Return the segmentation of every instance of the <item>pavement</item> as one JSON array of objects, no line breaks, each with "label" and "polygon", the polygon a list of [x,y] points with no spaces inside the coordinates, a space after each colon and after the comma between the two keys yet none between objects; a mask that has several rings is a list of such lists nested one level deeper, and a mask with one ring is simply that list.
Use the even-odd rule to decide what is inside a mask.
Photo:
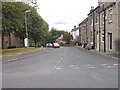
[{"label": "pavement", "polygon": [[87,51],[96,53],[109,57],[114,58],[120,60],[120,54],[111,52],[100,52],[94,49],[90,50],[86,50],[86,49],[80,46],[76,46],[76,47]]},{"label": "pavement", "polygon": [[44,50],[41,51],[34,55],[24,59],[13,62],[7,63],[3,63],[2,66],[2,72],[3,70],[2,77],[2,84],[3,88],[117,88],[118,86],[118,60],[113,58],[109,57],[93,52],[77,48],[71,47],[62,47],[60,48],[51,48]]}]

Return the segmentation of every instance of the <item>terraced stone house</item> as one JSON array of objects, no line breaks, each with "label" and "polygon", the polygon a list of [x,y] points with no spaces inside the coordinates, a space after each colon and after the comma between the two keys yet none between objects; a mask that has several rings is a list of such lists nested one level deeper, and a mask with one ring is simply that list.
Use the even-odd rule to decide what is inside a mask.
[{"label": "terraced stone house", "polygon": [[84,21],[79,24],[80,40],[82,44],[87,43],[93,46],[94,48],[95,49],[102,52],[118,52],[120,49],[120,34],[119,36],[120,28],[120,1],[118,0],[98,0],[98,7],[94,8],[95,7],[91,7],[90,13],[88,15],[87,19],[83,20]]}]

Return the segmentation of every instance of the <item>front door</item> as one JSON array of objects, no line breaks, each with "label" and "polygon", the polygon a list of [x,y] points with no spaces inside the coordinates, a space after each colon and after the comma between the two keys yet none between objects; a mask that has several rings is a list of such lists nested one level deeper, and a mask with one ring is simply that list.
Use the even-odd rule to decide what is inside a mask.
[{"label": "front door", "polygon": [[97,41],[96,39],[97,45],[97,49],[99,52],[99,34],[97,34]]},{"label": "front door", "polygon": [[112,33],[109,33],[109,48],[111,51],[112,47]]}]

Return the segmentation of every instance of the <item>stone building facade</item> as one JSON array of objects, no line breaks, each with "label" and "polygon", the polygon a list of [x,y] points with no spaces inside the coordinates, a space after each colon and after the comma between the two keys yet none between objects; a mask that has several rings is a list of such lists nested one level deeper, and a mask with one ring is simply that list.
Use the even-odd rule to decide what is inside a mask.
[{"label": "stone building facade", "polygon": [[83,22],[79,24],[79,29],[80,41],[83,45],[83,43],[88,43],[88,35],[87,37],[88,33],[88,18],[86,18]]},{"label": "stone building facade", "polygon": [[[106,14],[104,15],[105,19],[103,23],[101,20],[100,29],[101,27],[101,35],[103,39],[104,37],[104,41],[102,38],[101,43],[101,50],[104,51],[117,51],[116,46],[117,48],[117,43],[116,42],[118,39],[118,8],[117,3],[114,2],[112,3],[107,6],[106,6],[104,10],[100,12],[101,16],[103,15],[101,14]],[[102,19],[102,17],[100,18]]]},{"label": "stone building facade", "polygon": [[[118,35],[120,31],[120,1],[113,0],[116,2],[107,2],[104,0],[99,0],[98,4],[99,6],[95,8],[93,6],[91,9],[89,14],[88,15],[87,19],[86,19],[82,22],[79,24],[79,29],[81,41],[82,44],[87,43],[93,46],[94,48],[95,49],[99,51],[106,52],[118,52],[120,49],[119,50],[120,42],[120,35]],[[86,25],[86,29],[85,27]]]},{"label": "stone building facade", "polygon": [[98,50],[99,50],[99,11],[100,7],[99,6],[97,7],[94,9],[95,8],[91,8],[90,13],[88,15],[88,40],[90,41],[87,43],[93,45],[94,48]]},{"label": "stone building facade", "polygon": [[118,34],[118,51],[120,54],[120,2],[118,2],[118,31],[119,29]]}]

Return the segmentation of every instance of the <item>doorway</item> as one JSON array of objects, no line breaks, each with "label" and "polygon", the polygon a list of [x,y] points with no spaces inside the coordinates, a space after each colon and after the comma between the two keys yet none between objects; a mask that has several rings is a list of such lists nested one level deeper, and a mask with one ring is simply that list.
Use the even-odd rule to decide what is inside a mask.
[{"label": "doorway", "polygon": [[112,33],[109,33],[109,49],[112,50]]}]

